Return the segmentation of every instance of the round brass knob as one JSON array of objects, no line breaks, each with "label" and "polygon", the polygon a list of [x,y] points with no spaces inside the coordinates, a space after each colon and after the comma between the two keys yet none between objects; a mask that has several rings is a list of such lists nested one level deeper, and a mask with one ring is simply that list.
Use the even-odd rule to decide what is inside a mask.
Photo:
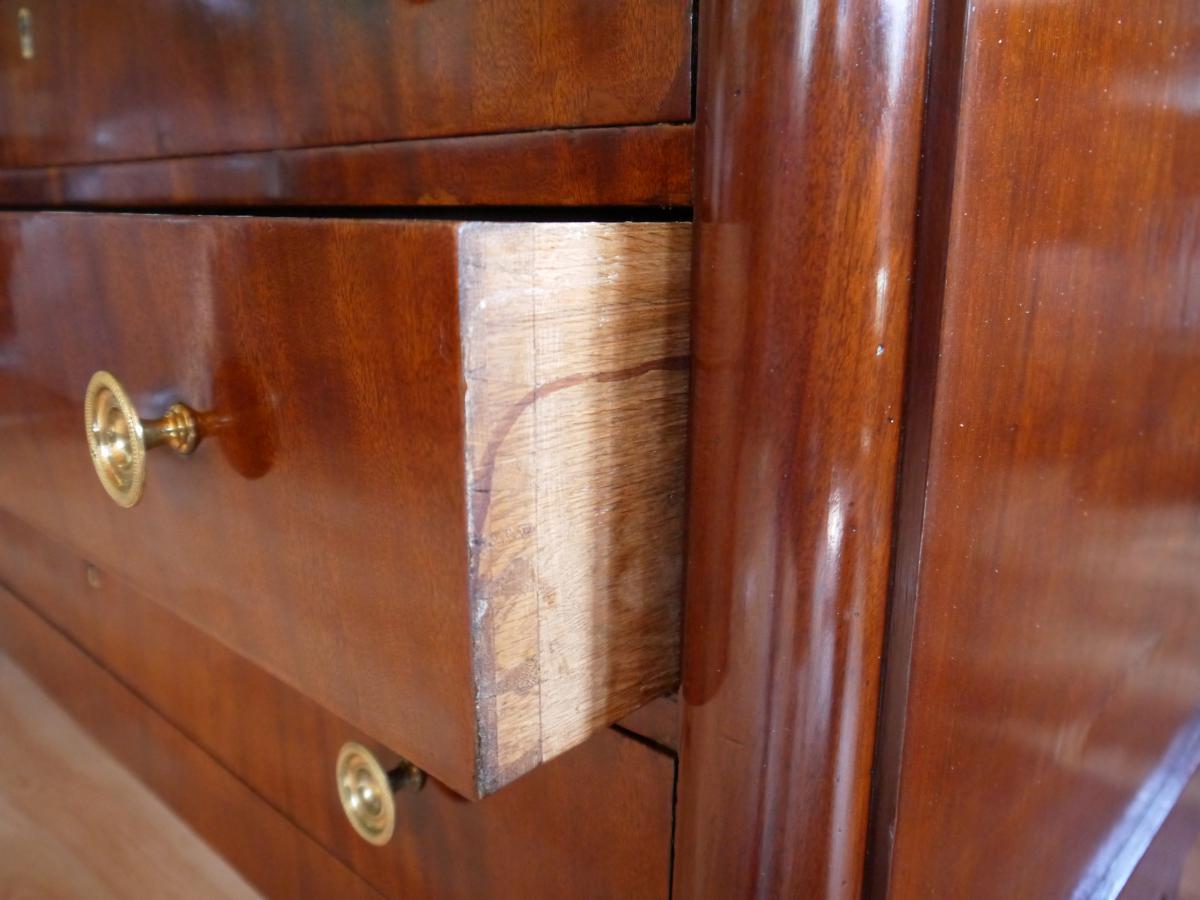
[{"label": "round brass knob", "polygon": [[158,446],[167,445],[180,454],[190,454],[200,441],[200,430],[195,412],[181,403],[172,404],[162,418],[151,420],[140,420],[133,404],[118,380],[108,372],[102,370],[95,373],[89,381],[84,400],[86,436],[93,464],[103,487],[112,499],[122,507],[131,508],[141,499],[146,475],[146,452]]},{"label": "round brass knob", "polygon": [[341,749],[338,756],[336,770],[337,787],[344,812],[357,833],[367,841],[378,846],[386,845],[393,835],[396,814],[394,793],[400,789],[420,790],[425,780],[424,773],[405,760],[390,772],[385,771],[372,752],[358,743],[348,741]]}]

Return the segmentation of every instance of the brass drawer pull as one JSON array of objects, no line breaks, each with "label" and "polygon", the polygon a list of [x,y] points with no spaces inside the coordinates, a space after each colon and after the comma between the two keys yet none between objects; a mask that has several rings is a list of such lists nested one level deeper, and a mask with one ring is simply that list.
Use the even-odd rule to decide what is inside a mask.
[{"label": "brass drawer pull", "polygon": [[390,772],[386,772],[372,752],[358,743],[348,741],[341,749],[338,756],[336,770],[337,787],[344,812],[358,834],[374,845],[383,846],[391,839],[395,824],[395,792],[404,789],[418,791],[424,786],[425,774],[406,760]]},{"label": "brass drawer pull", "polygon": [[93,464],[104,489],[117,504],[128,509],[141,499],[146,475],[146,451],[165,444],[181,455],[190,454],[200,441],[200,429],[196,412],[181,403],[172,404],[160,419],[141,420],[132,402],[118,380],[109,372],[101,370],[94,374],[88,384],[84,401],[86,434]]}]

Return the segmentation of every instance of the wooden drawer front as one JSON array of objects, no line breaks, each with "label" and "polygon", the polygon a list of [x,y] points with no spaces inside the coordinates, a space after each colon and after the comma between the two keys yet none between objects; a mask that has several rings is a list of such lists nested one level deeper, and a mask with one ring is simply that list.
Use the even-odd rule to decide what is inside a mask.
[{"label": "wooden drawer front", "polygon": [[[180,732],[4,588],[0,586],[0,654],[7,655],[34,677],[55,701],[152,790],[253,885],[270,897],[313,898],[378,898],[371,886],[259,797]],[[61,815],[69,815],[72,803],[92,804],[97,798],[78,796],[61,798]],[[144,885],[146,897],[169,894],[170,885]],[[59,863],[70,867],[74,861],[63,858]],[[122,821],[112,827],[128,828]],[[47,896],[42,891],[29,896]]]},{"label": "wooden drawer front", "polygon": [[[690,117],[691,3],[686,0],[441,0],[433,4],[398,0],[331,4],[320,0],[149,3],[120,0],[86,4],[71,0],[4,0],[0,12],[0,165],[13,166],[139,158],[564,127],[682,121]],[[28,8],[31,58],[23,58],[17,28],[19,9]]]},{"label": "wooden drawer front", "polygon": [[[511,224],[43,214],[0,216],[0,269],[7,287],[0,313],[0,505],[132,583],[466,795],[488,793],[672,686],[676,678],[686,389],[688,232],[687,224]],[[201,410],[210,433],[190,458],[154,450],[141,504],[121,510],[102,491],[85,449],[81,410],[84,387],[99,368],[120,376],[142,416],[158,415],[176,399]]]},{"label": "wooden drawer front", "polygon": [[[284,866],[273,865],[263,874],[261,859],[284,858],[256,829],[241,829],[240,820],[216,821],[202,795],[216,790],[217,777],[193,778],[190,758],[202,747],[238,787],[245,785],[265,798],[271,816],[277,811],[386,897],[515,897],[665,898],[668,894],[674,774],[674,758],[609,729],[495,795],[470,804],[431,780],[421,792],[397,794],[397,831],[388,846],[375,848],[358,837],[342,813],[332,774],[339,746],[348,739],[371,743],[365,735],[150,600],[111,573],[87,565],[63,547],[0,512],[0,573],[13,590],[38,608],[38,615],[0,588],[0,646],[28,667],[130,765],[257,883]],[[113,707],[111,677],[84,662],[84,655],[54,630],[61,630],[195,744],[181,748],[160,743],[139,720],[155,716],[128,699]],[[271,892],[291,897],[295,891],[279,886]],[[395,757],[376,747],[386,765]]]}]

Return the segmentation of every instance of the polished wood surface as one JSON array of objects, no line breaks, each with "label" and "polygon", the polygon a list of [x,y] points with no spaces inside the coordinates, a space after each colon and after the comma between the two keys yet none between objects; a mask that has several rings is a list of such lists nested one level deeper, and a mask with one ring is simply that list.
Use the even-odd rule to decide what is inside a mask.
[{"label": "polished wood surface", "polygon": [[[375,848],[356,836],[342,812],[331,773],[342,742],[355,739],[374,747],[387,765],[396,757],[356,729],[186,623],[111,572],[83,563],[66,546],[39,535],[6,514],[0,514],[0,571],[13,589],[36,602],[42,613],[231,772],[386,896],[666,898],[670,871],[674,762],[671,756],[609,729],[488,798],[469,804],[432,780],[422,792],[399,794],[397,833],[387,848]],[[1,615],[0,630],[23,640]]]},{"label": "polished wood surface", "polygon": [[[253,3],[144,3],[128,0],[82,5],[71,0],[4,0],[0,5],[0,166],[24,166],[147,158],[561,127],[686,121],[691,115],[691,4],[686,0],[496,0],[492,2],[379,0],[330,6],[320,0],[265,0]],[[21,59],[17,36],[17,10],[24,5],[32,14],[33,59]]]},{"label": "polished wood surface", "polygon": [[678,693],[671,693],[650,702],[617,722],[617,727],[655,743],[666,749],[677,753],[679,744],[680,720],[680,705]]},{"label": "polished wood surface", "polygon": [[[260,798],[232,774],[20,602],[6,589],[0,586],[0,649],[35,678],[46,692],[111,754],[164,802],[253,886],[269,896],[305,898],[363,898],[379,896],[375,890]],[[176,895],[168,890],[123,891],[122,896]],[[100,828],[112,834],[118,823],[108,815]],[[94,797],[72,796],[67,799],[83,806],[96,801]],[[81,842],[92,847],[104,838],[89,834]],[[144,845],[138,849],[146,853],[153,845]]]},{"label": "polished wood surface", "polygon": [[459,239],[466,429],[469,573],[480,731],[480,791],[486,794],[678,684],[682,572],[690,303],[691,224],[479,224],[463,226]]},{"label": "polished wood surface", "polygon": [[8,658],[0,654],[0,895],[5,897],[108,898],[155,895],[204,900],[211,898],[251,898],[259,896],[232,868],[58,707],[54,701]]},{"label": "polished wood surface", "polygon": [[[0,504],[106,566],[468,796],[490,792],[676,684],[686,383],[688,234],[687,223],[511,224],[35,214],[0,218],[10,328],[0,386]],[[188,459],[152,455],[145,499],[133,510],[121,510],[106,499],[84,454],[79,414],[84,384],[99,368],[118,372],[145,416],[177,398],[202,411],[211,437]],[[506,380],[528,361],[532,381]]]},{"label": "polished wood surface", "polygon": [[[51,534],[61,535],[86,557],[119,570],[152,595],[468,795],[475,791],[475,716],[467,606],[462,411],[454,224],[425,223],[189,218],[46,213],[0,217],[0,264],[8,288],[0,315],[4,360],[0,383],[0,505]],[[114,370],[146,417],[178,399],[206,413],[213,433],[191,458],[153,453],[144,497],[136,509],[120,509],[104,494],[83,448],[82,390],[97,369]]]},{"label": "polished wood surface", "polygon": [[119,163],[0,170],[0,206],[43,207],[388,206],[688,206],[691,202],[693,128],[690,124],[573,129],[191,157]]},{"label": "polished wood surface", "polygon": [[952,172],[957,149],[963,18],[968,10],[965,3],[937,3],[931,14],[931,46],[937,48],[930,60],[927,87],[927,111],[922,139],[923,164],[920,178],[917,227],[917,256],[914,265],[903,418],[904,435],[894,530],[894,558],[885,647],[886,654],[877,729],[864,894],[877,899],[886,893],[898,796],[895,760],[900,753],[913,635],[912,618],[915,612],[915,571],[919,561],[919,540],[909,539],[920,533],[934,401],[934,380],[928,375],[936,368],[939,351],[942,302],[950,227],[952,180],[945,173]]},{"label": "polished wood surface", "polygon": [[796,1],[739,3],[717,1],[701,4],[699,77],[691,497],[683,684],[683,723],[675,890],[679,897],[857,896],[860,883],[888,574],[914,221],[929,3]]},{"label": "polished wood surface", "polygon": [[1200,761],[1200,321],[1196,309],[1200,260],[1200,127],[1191,93],[1200,39],[1194,4],[1185,2],[1060,4],[1017,0],[999,5],[956,3],[932,55],[960,60],[957,70],[934,75],[960,84],[959,103],[939,141],[955,147],[929,177],[944,179],[944,235],[917,271],[925,328],[915,349],[906,453],[885,723],[880,752],[879,856],[872,870],[874,896],[1108,897],[1120,892]]}]

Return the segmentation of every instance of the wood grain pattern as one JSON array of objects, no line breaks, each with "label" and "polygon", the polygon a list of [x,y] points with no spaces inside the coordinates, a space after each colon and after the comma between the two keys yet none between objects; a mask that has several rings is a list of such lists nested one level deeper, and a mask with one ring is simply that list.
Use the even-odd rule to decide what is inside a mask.
[{"label": "wood grain pattern", "polygon": [[692,444],[676,890],[678,897],[858,897],[861,877],[888,577],[922,109],[929,2],[784,0],[745,3],[717,0],[701,4],[694,302]]},{"label": "wood grain pattern", "polygon": [[[141,780],[254,886],[268,895],[307,898],[368,898],[379,894],[267,804],[139,699],[23,605],[7,590],[0,586],[0,648],[35,678],[49,694],[98,741],[102,746]],[[145,896],[169,891],[145,890],[133,894]],[[102,827],[112,830],[116,826],[110,817]],[[84,843],[98,839],[89,834]]]},{"label": "wood grain pattern", "polygon": [[[4,360],[0,383],[0,504],[50,534],[61,535],[86,558],[115,569],[187,619],[304,691],[467,795],[474,793],[476,727],[467,606],[455,224],[423,223],[194,218],[43,213],[0,217],[0,268],[6,272]],[[130,511],[109,503],[80,444],[82,387],[97,368],[116,372],[146,416],[177,397],[210,414],[214,432],[191,458],[153,454],[144,500]]]},{"label": "wood grain pattern", "polygon": [[895,779],[905,712],[903,697],[907,695],[915,609],[915,568],[919,560],[919,543],[909,536],[920,533],[932,417],[935,403],[934,382],[928,375],[936,368],[940,340],[942,287],[944,283],[950,227],[952,183],[945,173],[952,171],[957,150],[963,20],[968,8],[962,3],[938,3],[931,13],[931,46],[937,48],[930,58],[917,229],[917,257],[915,261],[903,415],[903,443],[893,540],[895,549],[875,755],[868,845],[865,863],[865,893],[872,898],[885,897],[893,838],[891,831],[899,799]]},{"label": "wood grain pattern", "polygon": [[679,223],[629,229],[573,224],[470,225],[460,233],[463,359],[466,382],[467,481],[473,616],[478,623],[475,660],[481,721],[495,725],[483,728],[484,792],[564,750],[677,683],[678,668],[689,319],[690,226]]},{"label": "wood grain pattern", "polygon": [[11,207],[320,206],[688,206],[691,202],[693,126],[684,124],[558,130],[305,149],[281,150],[103,164],[0,170],[0,204]]},{"label": "wood grain pattern", "polygon": [[259,896],[238,874],[147,789],[59,709],[55,702],[8,658],[0,654],[0,894],[6,897],[75,897],[112,898],[152,894],[186,898],[250,898]]},{"label": "wood grain pattern", "polygon": [[[24,166],[134,159],[564,127],[686,121],[690,117],[691,5],[687,0],[549,0],[496,0],[482,4],[466,0],[368,0],[331,7],[320,0],[264,0],[252,3],[143,3],[127,0],[82,5],[69,0],[3,0],[0,13],[0,166]],[[35,58],[21,60],[16,31],[17,9],[31,9]]]},{"label": "wood grain pattern", "polygon": [[[675,684],[687,319],[688,224],[476,225],[442,222],[187,218],[48,213],[0,217],[0,265],[7,273],[0,375],[0,505],[109,568],[464,794],[487,793]],[[81,448],[80,397],[92,371],[115,370],[147,416],[177,398],[205,411],[214,433],[192,458],[151,458],[146,498],[129,512],[108,503]],[[518,322],[537,299],[538,327],[524,332],[536,378],[512,394],[494,371],[512,347],[490,344],[510,310]],[[532,288],[509,296],[484,289],[480,274],[509,267]],[[516,498],[487,499],[525,465],[536,467]],[[542,571],[519,594],[513,572],[535,563]],[[528,531],[506,533],[503,516],[527,516]],[[536,445],[519,439],[534,418],[543,423]],[[519,257],[503,257],[505,234],[525,248]],[[475,321],[488,303],[488,329]]]},{"label": "wood grain pattern", "polygon": [[921,302],[938,304],[914,356],[917,420],[910,417],[902,514],[879,789],[893,798],[880,806],[881,861],[872,871],[874,896],[1115,896],[1124,886],[1200,761],[1200,377],[1200,282],[1200,124],[1188,94],[1200,45],[1195,6],[1186,2],[1057,4],[1017,0],[1001,4],[949,4],[958,9],[936,47],[961,47],[958,67],[943,76],[961,85],[958,105],[938,140],[955,148],[935,178],[944,179],[945,258],[925,268]]},{"label": "wood grain pattern", "polygon": [[[356,835],[344,817],[330,777],[340,745],[352,738],[375,748],[386,765],[396,757],[368,736],[172,614],[111,571],[86,564],[65,547],[0,512],[0,571],[14,590],[36,601],[39,611],[225,767],[387,897],[543,897],[664,898],[668,895],[673,807],[674,759],[637,741],[607,730],[488,798],[469,804],[433,780],[422,793],[398,795],[399,821],[394,839],[386,848],[374,848]],[[0,632],[10,629],[0,604]]]}]

